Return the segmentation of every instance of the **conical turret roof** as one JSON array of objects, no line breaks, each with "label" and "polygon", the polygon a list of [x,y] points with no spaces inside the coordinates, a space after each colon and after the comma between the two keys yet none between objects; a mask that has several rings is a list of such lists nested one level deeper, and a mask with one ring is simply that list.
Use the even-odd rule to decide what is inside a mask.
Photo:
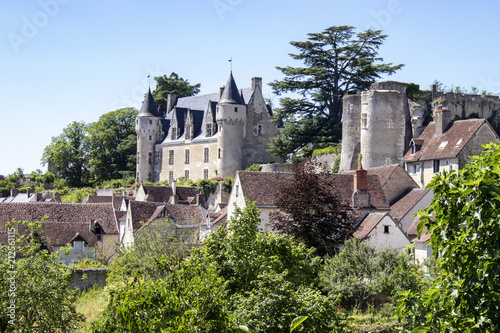
[{"label": "conical turret roof", "polygon": [[154,100],[150,89],[148,89],[148,93],[146,95],[145,100],[144,100],[140,111],[138,115],[139,116],[147,116],[151,117],[152,116],[157,117],[161,117],[161,116],[158,111],[157,107]]},{"label": "conical turret roof", "polygon": [[219,103],[236,104],[244,104],[244,103],[236,85],[236,84],[232,75],[232,70],[231,72],[226,85],[223,92],[220,100]]}]

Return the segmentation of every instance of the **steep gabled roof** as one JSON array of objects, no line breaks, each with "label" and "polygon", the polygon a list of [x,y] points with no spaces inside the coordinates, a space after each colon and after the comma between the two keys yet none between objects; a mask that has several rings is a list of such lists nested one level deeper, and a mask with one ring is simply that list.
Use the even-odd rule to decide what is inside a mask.
[{"label": "steep gabled roof", "polygon": [[158,203],[147,202],[135,201],[130,201],[128,206],[131,211],[132,219],[132,226],[134,231],[140,229],[143,225],[149,221],[155,212],[158,212],[157,208],[164,208],[166,204]]},{"label": "steep gabled roof", "polygon": [[149,88],[144,101],[143,102],[141,109],[138,114],[138,116],[158,117],[162,117],[161,116],[158,112],[158,110],[150,90]]},{"label": "steep gabled roof", "polygon": [[231,71],[231,72],[225,87],[220,100],[220,103],[235,104],[244,104],[244,102],[242,96],[238,90]]},{"label": "steep gabled roof", "polygon": [[[7,236],[5,227],[5,223],[14,219],[21,221],[42,221],[45,215],[48,219],[42,222],[42,235],[49,241],[49,250],[53,246],[60,246],[68,244],[78,234],[86,240],[91,246],[97,242],[97,237],[90,230],[90,220],[97,221],[102,228],[103,233],[108,234],[118,234],[118,227],[113,207],[111,203],[103,204],[83,204],[61,203],[10,203],[8,204],[0,203],[0,242],[4,244]],[[28,230],[24,228],[19,232],[25,232]]]},{"label": "steep gabled roof", "polygon": [[[274,201],[278,190],[283,185],[289,184],[293,179],[293,175],[289,173],[259,172],[239,171],[238,174],[241,184],[243,195],[251,201],[255,201],[258,207],[275,207]],[[332,179],[334,184],[334,190],[338,195],[339,199],[347,204],[351,204],[354,185],[353,182],[354,175],[338,174],[330,174],[325,176]],[[368,175],[368,192],[370,196],[370,204],[377,209],[388,209],[389,207],[378,178],[376,175]]]},{"label": "steep gabled roof", "polygon": [[[152,186],[142,185],[142,186],[148,198],[146,199],[150,202],[168,203],[173,193],[171,186]],[[187,202],[189,198],[195,197],[200,191],[195,187],[181,186],[176,186],[176,193],[179,197],[179,201],[183,202]]]},{"label": "steep gabled roof", "polygon": [[418,139],[422,144],[421,149],[414,154],[413,155],[410,149],[403,158],[403,161],[407,162],[438,159],[456,157],[483,124],[488,125],[486,119],[469,119],[465,120],[456,120],[446,132],[441,135],[435,135],[435,121],[428,124],[424,131]]},{"label": "steep gabled roof", "polygon": [[176,225],[197,225],[205,223],[205,219],[203,210],[202,210],[201,206],[197,205],[193,205],[167,204],[166,206],[168,211],[171,218],[175,221]]},{"label": "steep gabled roof", "polygon": [[414,188],[407,194],[391,206],[391,210],[390,213],[393,218],[397,220],[401,220],[417,203],[430,189],[420,188]]},{"label": "steep gabled roof", "polygon": [[366,216],[356,229],[354,233],[353,234],[354,237],[359,239],[361,240],[365,239],[368,235],[373,229],[387,214],[388,213],[370,213],[366,215]]}]

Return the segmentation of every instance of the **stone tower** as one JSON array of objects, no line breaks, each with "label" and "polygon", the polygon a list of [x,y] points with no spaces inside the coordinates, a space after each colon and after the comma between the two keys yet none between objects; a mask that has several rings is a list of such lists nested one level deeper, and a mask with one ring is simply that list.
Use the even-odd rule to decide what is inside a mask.
[{"label": "stone tower", "polygon": [[357,95],[346,95],[343,100],[343,132],[341,160],[339,170],[343,171],[355,169],[358,154],[362,153],[363,165],[366,169],[391,164],[399,164],[407,149],[412,138],[412,119],[410,113],[409,99],[406,94],[406,84],[394,81],[372,83],[370,89]]},{"label": "stone tower", "polygon": [[244,140],[246,133],[246,120],[247,108],[240,93],[239,92],[231,72],[217,107],[216,114],[216,121],[219,128],[218,134],[217,169],[217,175],[223,177],[234,176],[234,171],[243,169],[244,155]]},{"label": "stone tower", "polygon": [[161,120],[162,118],[157,108],[151,93],[150,89],[149,89],[140,111],[137,116],[135,127],[137,135],[137,171],[136,178],[138,182],[142,182],[146,180],[153,181],[153,171],[155,160],[155,144],[163,138],[163,134]]}]

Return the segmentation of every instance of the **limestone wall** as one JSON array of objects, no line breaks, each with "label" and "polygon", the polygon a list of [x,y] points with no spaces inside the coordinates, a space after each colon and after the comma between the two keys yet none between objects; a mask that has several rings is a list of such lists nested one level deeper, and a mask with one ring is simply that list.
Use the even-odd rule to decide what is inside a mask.
[{"label": "limestone wall", "polygon": [[106,287],[106,281],[108,269],[106,268],[99,268],[97,269],[77,269],[73,274],[73,282],[71,286],[73,288],[77,288],[81,290],[89,288],[93,286],[102,287]]},{"label": "limestone wall", "polygon": [[361,97],[360,93],[355,95],[348,95],[344,96],[343,101],[342,146],[341,159],[339,167],[339,172],[356,169],[358,155],[361,151],[360,146],[361,107]]}]

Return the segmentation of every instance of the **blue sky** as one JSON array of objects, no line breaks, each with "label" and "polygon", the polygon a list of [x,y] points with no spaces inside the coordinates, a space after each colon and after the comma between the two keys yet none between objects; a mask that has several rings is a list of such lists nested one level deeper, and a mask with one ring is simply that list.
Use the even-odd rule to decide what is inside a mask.
[{"label": "blue sky", "polygon": [[[239,87],[248,87],[252,76],[261,76],[266,83],[283,77],[275,66],[300,65],[288,56],[294,49],[288,42],[307,39],[307,33],[317,32],[334,25],[351,25],[360,29],[381,29],[389,36],[379,51],[385,62],[402,63],[406,66],[389,79],[416,83],[427,89],[436,78],[448,86],[475,87],[495,93],[500,93],[500,71],[497,65],[500,46],[498,40],[500,3],[496,1],[356,0],[263,1],[259,0],[187,0],[183,1],[159,0],[128,1],[62,0],[5,0],[0,3],[0,110],[2,117],[0,136],[0,174],[11,174],[18,166],[29,172],[41,168],[40,160],[44,147],[72,121],[94,122],[104,113],[126,106],[140,108],[143,96],[148,87],[147,75],[156,76],[175,72],[192,83],[201,83],[201,93],[216,92],[226,81],[230,70],[228,59],[233,57],[233,73]],[[267,86],[263,93],[278,105],[279,101]]]}]

